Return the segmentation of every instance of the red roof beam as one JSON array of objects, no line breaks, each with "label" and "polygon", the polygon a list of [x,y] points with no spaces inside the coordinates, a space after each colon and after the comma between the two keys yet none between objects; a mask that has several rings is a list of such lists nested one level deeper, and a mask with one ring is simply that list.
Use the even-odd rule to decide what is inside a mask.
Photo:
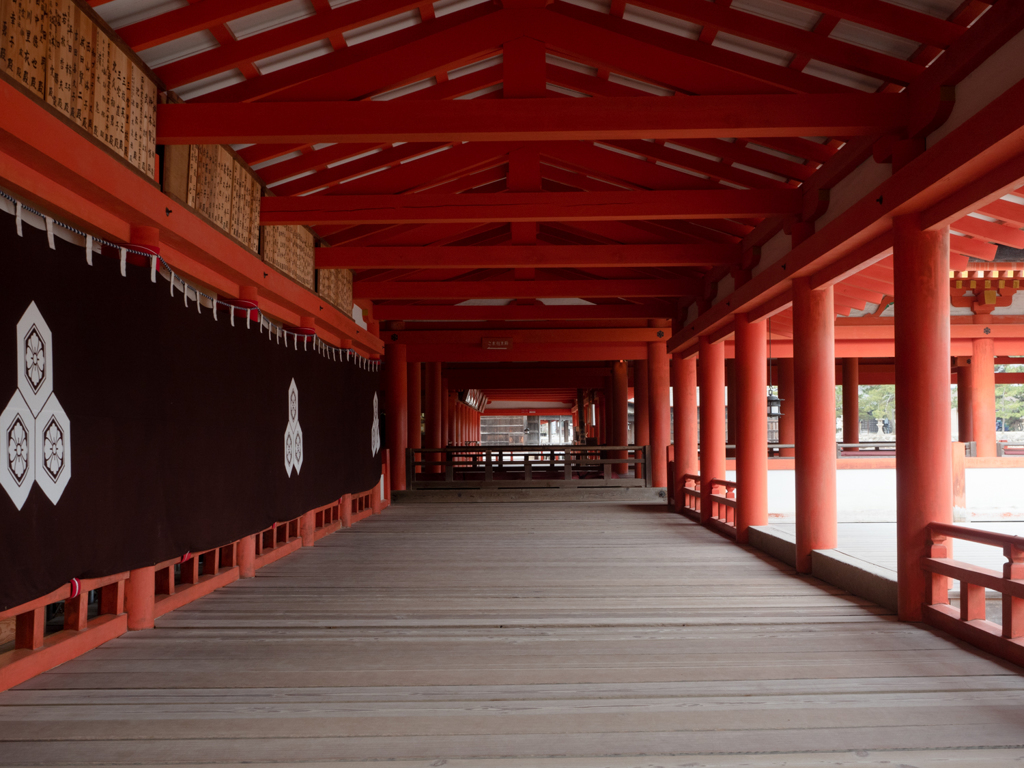
[{"label": "red roof beam", "polygon": [[968,215],[950,224],[952,229],[977,237],[990,242],[1008,246],[1018,249],[1024,248],[1024,231],[1019,228],[979,219]]},{"label": "red roof beam", "polygon": [[[481,55],[494,51],[507,39],[516,35],[515,28],[501,22],[505,17],[488,5],[478,5],[463,10],[314,58],[216,91],[197,98],[194,102],[250,102],[260,100],[289,101],[333,101],[364,98],[389,91],[404,84],[414,83],[479,59]],[[337,11],[359,10],[367,0],[338,7]],[[301,23],[297,22],[263,34],[282,33]],[[221,48],[186,59],[183,63],[213,55]],[[259,36],[255,36],[239,42],[245,43]],[[257,59],[268,54],[259,53]]]},{"label": "red roof beam", "polygon": [[715,138],[724,135],[736,137],[829,135],[836,136],[874,135],[899,129],[909,121],[907,99],[901,94],[854,94],[710,96],[684,98],[467,100],[410,103],[403,100],[380,102],[294,102],[283,108],[277,103],[172,104],[158,105],[157,143],[168,144],[329,142],[344,143],[382,143],[402,141],[601,140]]},{"label": "red roof beam", "polygon": [[[621,73],[683,93],[700,94],[836,93],[851,92],[850,88],[810,75],[644,25],[617,19],[607,14],[563,2],[553,2],[548,11],[537,13],[529,34],[544,40],[553,52],[564,51],[574,59],[589,65]],[[815,132],[800,135],[821,135]]]},{"label": "red roof beam", "polygon": [[996,218],[1009,224],[1019,226],[1024,226],[1024,205],[1004,200],[996,200],[978,209],[978,212],[991,217]]},{"label": "red roof beam", "polygon": [[526,267],[555,268],[654,267],[686,267],[739,264],[739,248],[719,245],[624,245],[554,246],[534,245],[435,247],[353,247],[318,248],[316,254],[317,269],[334,268],[362,269],[447,268],[485,269]]},{"label": "red roof beam", "polygon": [[353,294],[356,299],[378,300],[399,299],[409,300],[424,299],[440,300],[445,299],[467,300],[480,298],[507,299],[534,298],[596,298],[694,296],[700,295],[703,289],[703,281],[686,279],[664,280],[595,280],[519,281],[512,280],[490,281],[408,282],[354,282]]},{"label": "red roof beam", "polygon": [[840,68],[907,85],[924,70],[923,66],[901,59],[807,31],[769,19],[703,0],[631,0],[634,4],[673,17],[703,25],[710,25],[723,31],[779,49],[827,63]]},{"label": "red roof beam", "polygon": [[[671,148],[658,143],[636,140],[610,142],[610,145],[642,156],[653,161],[696,172],[714,179],[724,180],[750,188],[784,188],[793,186],[787,182],[736,167],[726,163],[681,150]],[[685,146],[685,142],[679,142],[679,146]]]},{"label": "red roof beam", "polygon": [[122,39],[137,52],[204,30],[220,26],[230,21],[282,4],[288,0],[202,0],[120,28],[116,31]]},{"label": "red roof beam", "polygon": [[323,187],[337,184],[399,164],[403,161],[444,148],[444,144],[425,142],[415,142],[388,148],[370,155],[312,173],[278,185],[273,188],[274,193],[281,196],[298,195]]},{"label": "red roof beam", "polygon": [[338,144],[318,150],[313,150],[299,156],[273,164],[257,171],[266,184],[273,184],[311,170],[325,169],[329,165],[357,157],[377,149],[391,148],[386,144],[367,144]]},{"label": "red roof beam", "polygon": [[[424,1],[396,0],[361,0],[360,2],[344,5],[323,14],[318,14],[253,35],[157,68],[156,72],[162,79],[168,88],[174,88],[234,69],[244,64],[259,60],[327,38],[333,33],[348,31],[417,7]],[[180,10],[185,11],[207,3],[202,2]],[[367,45],[373,45],[379,41],[370,41]],[[165,18],[159,15],[154,21]]]},{"label": "red roof beam", "polygon": [[327,191],[326,195],[383,194],[411,193],[431,189],[441,184],[507,163],[507,154],[515,144],[480,142],[456,146],[449,150],[417,159],[416,162],[403,164],[384,172],[356,180]]},{"label": "red roof beam", "polygon": [[391,195],[311,196],[297,198],[267,197],[262,200],[261,223],[265,225],[303,224],[309,225],[462,222],[615,221],[632,220],[745,218],[795,214],[800,210],[801,196],[799,190],[720,190],[674,191],[550,193],[519,193],[504,195],[442,195],[426,193],[418,195],[396,196]]},{"label": "red roof beam", "polygon": [[376,320],[469,321],[515,321],[626,319],[645,319],[668,318],[675,314],[671,304],[650,302],[638,304],[566,305],[533,305],[479,306],[423,304],[375,304],[374,315]]},{"label": "red roof beam", "polygon": [[880,0],[786,0],[791,3],[845,19],[861,25],[939,48],[948,48],[967,30],[957,24]]},{"label": "red roof beam", "polygon": [[994,259],[998,250],[997,246],[983,240],[954,235],[950,235],[950,251],[990,261]]}]

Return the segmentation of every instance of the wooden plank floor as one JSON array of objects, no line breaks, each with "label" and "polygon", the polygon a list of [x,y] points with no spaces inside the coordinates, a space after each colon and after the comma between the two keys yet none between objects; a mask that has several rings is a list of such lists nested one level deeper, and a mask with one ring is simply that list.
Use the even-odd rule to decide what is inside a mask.
[{"label": "wooden plank floor", "polygon": [[883,610],[808,578],[655,506],[506,504],[502,505],[400,505],[264,569],[256,579],[239,582],[159,620],[157,630],[130,634],[0,696],[0,765],[314,765],[491,768],[642,768],[684,766],[998,766],[1024,763],[1024,678],[1020,671],[918,626],[898,623]]}]

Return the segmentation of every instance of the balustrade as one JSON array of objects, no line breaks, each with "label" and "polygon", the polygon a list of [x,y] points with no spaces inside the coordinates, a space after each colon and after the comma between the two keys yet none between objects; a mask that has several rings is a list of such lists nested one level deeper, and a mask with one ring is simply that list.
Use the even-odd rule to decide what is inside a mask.
[{"label": "balustrade", "polygon": [[[14,649],[0,654],[0,692],[21,683],[131,630],[151,628],[155,619],[236,580],[254,576],[255,572],[301,547],[310,546],[325,535],[381,512],[391,501],[380,483],[367,491],[351,494],[228,544],[196,552],[187,552],[151,566],[93,579],[78,579],[34,600],[1,612],[0,621],[15,619]],[[63,628],[47,634],[47,607],[57,615],[63,612]],[[384,481],[389,475],[389,454],[384,451]]]},{"label": "balustrade", "polygon": [[[932,574],[928,603],[925,607],[924,617],[930,624],[993,654],[1018,664],[1024,664],[1024,537],[942,523],[931,523],[928,527],[930,542],[929,556],[922,559],[921,567]],[[1001,548],[1006,558],[1002,573],[952,559],[950,539],[959,539]],[[986,619],[986,589],[1000,594],[1002,599],[1002,624]],[[949,603],[949,579],[960,581],[960,605],[958,610]]]},{"label": "balustrade", "polygon": [[[449,447],[442,450],[407,448],[407,489],[412,490],[455,488],[579,487],[600,486],[633,487],[652,487],[649,446],[565,446],[482,447],[476,446]],[[615,467],[629,462],[627,473],[616,472]],[[640,479],[635,476],[634,466],[642,467]]]}]

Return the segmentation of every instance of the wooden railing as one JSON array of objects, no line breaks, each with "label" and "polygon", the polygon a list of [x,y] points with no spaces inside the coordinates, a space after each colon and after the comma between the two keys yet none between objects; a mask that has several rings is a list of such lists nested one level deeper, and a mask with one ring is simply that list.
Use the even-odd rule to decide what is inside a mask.
[{"label": "wooden railing", "polygon": [[[973,529],[958,525],[931,523],[928,528],[930,539],[930,556],[922,559],[922,568],[931,573],[929,604],[924,607],[924,618],[932,625],[993,654],[1024,666],[1024,537]],[[1002,573],[956,560],[950,557],[949,539],[959,539],[1001,548],[1006,558]],[[998,624],[986,619],[986,589],[1000,593],[1002,600],[1002,624]],[[960,581],[960,609],[951,606],[949,596],[949,578]]]},{"label": "wooden railing", "polygon": [[[605,486],[628,487],[652,487],[650,446],[566,446],[530,446],[493,448],[482,446],[407,449],[407,489],[412,490],[456,488],[517,488],[600,487]],[[628,465],[628,472],[618,474],[612,468],[617,465]],[[635,477],[634,466],[642,466],[641,478]]]},{"label": "wooden railing", "polygon": [[682,494],[682,510],[695,520],[700,520],[701,501],[700,480],[700,475],[688,474],[684,474],[681,479],[681,487],[679,492]]},{"label": "wooden railing", "polygon": [[733,537],[736,537],[736,508],[737,504],[736,497],[737,483],[714,477],[711,481],[710,507],[710,519],[711,527]]},{"label": "wooden railing", "polygon": [[[48,594],[24,604],[0,613],[0,620],[15,618],[15,634],[14,649],[0,655],[0,692],[78,656],[124,633],[127,629],[127,617],[124,610],[125,585],[130,573],[124,572],[96,579],[84,579],[64,585]],[[63,629],[46,636],[46,607],[63,601]],[[96,616],[89,619],[89,594],[95,590],[100,590]]]},{"label": "wooden railing", "polygon": [[[0,692],[74,658],[130,630],[152,628],[154,620],[240,578],[253,578],[257,570],[335,531],[380,512],[390,504],[379,483],[370,490],[352,494],[228,544],[199,552],[187,552],[151,566],[94,579],[77,579],[39,598],[0,613],[0,621],[15,619],[14,649],[0,654]],[[63,629],[47,635],[46,619],[48,606],[58,614],[63,607]],[[385,482],[389,474],[389,456],[385,450]],[[95,591],[96,597],[90,618],[90,596]]]}]

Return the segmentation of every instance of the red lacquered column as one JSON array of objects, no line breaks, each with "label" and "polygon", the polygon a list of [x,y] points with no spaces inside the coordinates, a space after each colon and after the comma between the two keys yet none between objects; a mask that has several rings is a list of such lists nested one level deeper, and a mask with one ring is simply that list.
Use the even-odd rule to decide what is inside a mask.
[{"label": "red lacquered column", "polygon": [[738,488],[738,505],[736,518],[737,542],[746,543],[749,526],[765,526],[768,521],[767,498],[767,336],[764,322],[749,322],[746,315],[740,314],[734,318],[736,359],[736,420],[737,430],[736,473]]},{"label": "red lacquered column", "polygon": [[405,344],[385,344],[384,374],[387,445],[391,452],[394,468],[391,478],[392,490],[406,490],[406,448],[408,436],[408,401],[407,378],[408,370],[406,348]]},{"label": "red lacquered column", "polygon": [[952,523],[952,491],[950,399],[949,228],[923,232],[915,215],[894,218],[894,290],[900,301],[895,324],[896,406],[898,429],[896,452],[897,476],[897,531],[898,613],[901,620],[920,621],[931,575],[921,569],[921,559],[929,554],[930,544],[926,526],[932,522]]},{"label": "red lacquered column", "polygon": [[684,358],[674,354],[671,363],[671,378],[674,407],[674,439],[675,453],[673,486],[674,490],[674,507],[677,512],[683,509],[682,486],[682,475],[687,474],[695,474],[699,473],[698,448],[697,366],[696,357]]},{"label": "red lacquered column", "polygon": [[712,479],[724,479],[726,466],[725,455],[726,428],[725,421],[725,356],[723,343],[713,344],[703,335],[699,341],[700,425],[701,522],[706,523],[711,517]]},{"label": "red lacquered column", "polygon": [[812,290],[807,277],[793,280],[794,362],[796,469],[796,571],[809,574],[811,567],[811,551],[817,549],[835,549],[837,535],[835,411],[834,303],[832,286]]}]

